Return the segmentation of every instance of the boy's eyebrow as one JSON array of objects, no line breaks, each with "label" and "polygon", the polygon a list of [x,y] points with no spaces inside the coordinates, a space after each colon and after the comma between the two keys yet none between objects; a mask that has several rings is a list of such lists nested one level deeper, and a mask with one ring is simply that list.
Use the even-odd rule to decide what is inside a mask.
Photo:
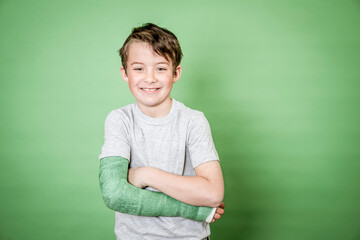
[{"label": "boy's eyebrow", "polygon": [[167,62],[157,62],[157,64],[170,64]]},{"label": "boy's eyebrow", "polygon": [[131,65],[138,64],[144,64],[140,62],[134,62],[132,63],[131,64]]},{"label": "boy's eyebrow", "polygon": [[[164,62],[158,62],[155,64],[165,64],[169,65],[169,62],[162,61]],[[129,65],[139,64],[143,64],[145,63],[139,62],[133,62]]]}]

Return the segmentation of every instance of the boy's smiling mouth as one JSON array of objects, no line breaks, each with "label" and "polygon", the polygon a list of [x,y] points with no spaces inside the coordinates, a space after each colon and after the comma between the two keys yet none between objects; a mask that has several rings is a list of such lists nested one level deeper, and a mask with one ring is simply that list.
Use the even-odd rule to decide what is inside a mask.
[{"label": "boy's smiling mouth", "polygon": [[153,94],[157,92],[159,92],[157,91],[161,88],[140,88],[141,90],[147,94]]}]

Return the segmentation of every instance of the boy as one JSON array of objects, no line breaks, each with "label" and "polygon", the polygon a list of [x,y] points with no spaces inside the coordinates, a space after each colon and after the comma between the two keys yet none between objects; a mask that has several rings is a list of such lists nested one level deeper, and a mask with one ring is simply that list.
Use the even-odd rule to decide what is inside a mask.
[{"label": "boy", "polygon": [[188,108],[181,103],[170,97],[172,86],[180,77],[182,69],[180,65],[182,54],[179,43],[175,35],[169,31],[150,23],[134,29],[119,51],[122,60],[121,75],[128,85],[137,102],[110,112],[105,121],[105,140],[100,157],[100,185],[105,203],[110,208],[116,211],[115,232],[117,239],[197,239],[207,239],[210,234],[209,223],[219,219],[224,212],[224,205],[222,201],[224,192],[223,179],[218,156],[213,142],[209,125],[204,115],[200,112]]}]

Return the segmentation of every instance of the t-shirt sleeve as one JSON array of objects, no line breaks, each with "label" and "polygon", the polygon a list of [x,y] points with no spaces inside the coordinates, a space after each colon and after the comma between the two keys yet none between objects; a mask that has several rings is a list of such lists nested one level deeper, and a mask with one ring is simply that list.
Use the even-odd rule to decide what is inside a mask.
[{"label": "t-shirt sleeve", "polygon": [[189,129],[187,139],[187,151],[189,155],[193,168],[194,168],[203,163],[214,160],[219,160],[219,158],[212,138],[210,126],[206,118],[203,113],[199,113],[194,119],[190,121],[189,125]]},{"label": "t-shirt sleeve", "polygon": [[126,119],[125,115],[117,112],[113,111],[108,114],[108,115],[105,121],[105,128],[104,143],[101,150],[101,154],[99,156],[99,160],[105,157],[114,156],[119,156],[130,160],[130,147],[128,137],[129,133],[126,126]]}]

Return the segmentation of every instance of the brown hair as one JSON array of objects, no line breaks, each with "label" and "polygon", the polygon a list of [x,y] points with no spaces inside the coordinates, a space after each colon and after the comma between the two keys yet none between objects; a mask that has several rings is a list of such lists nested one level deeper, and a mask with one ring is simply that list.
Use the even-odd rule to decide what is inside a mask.
[{"label": "brown hair", "polygon": [[128,49],[130,44],[133,40],[137,41],[136,40],[148,43],[153,49],[156,53],[165,58],[167,61],[172,62],[173,69],[173,73],[175,73],[175,69],[181,63],[182,53],[181,48],[177,38],[172,32],[168,30],[151,23],[145,23],[141,27],[133,28],[131,33],[125,41],[122,47],[118,51],[121,58],[122,64],[126,72],[127,70]]}]

